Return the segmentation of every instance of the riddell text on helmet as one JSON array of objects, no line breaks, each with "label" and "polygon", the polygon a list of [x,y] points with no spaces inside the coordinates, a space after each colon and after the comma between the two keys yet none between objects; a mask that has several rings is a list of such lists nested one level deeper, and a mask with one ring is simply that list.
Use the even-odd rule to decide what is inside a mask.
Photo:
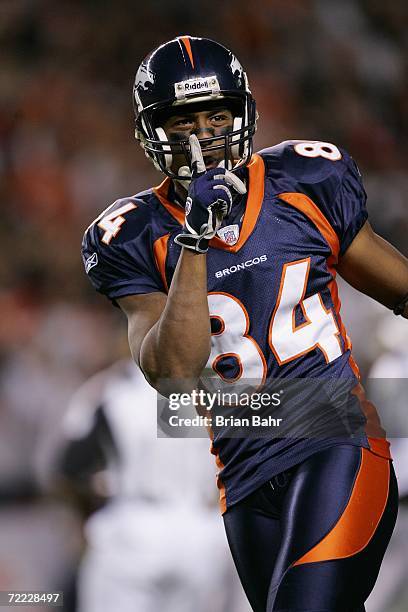
[{"label": "riddell text on helmet", "polygon": [[220,89],[219,83],[217,78],[214,74],[213,76],[204,77],[191,79],[175,83],[175,94],[177,98],[183,97],[187,94],[207,90],[212,93],[218,93]]}]

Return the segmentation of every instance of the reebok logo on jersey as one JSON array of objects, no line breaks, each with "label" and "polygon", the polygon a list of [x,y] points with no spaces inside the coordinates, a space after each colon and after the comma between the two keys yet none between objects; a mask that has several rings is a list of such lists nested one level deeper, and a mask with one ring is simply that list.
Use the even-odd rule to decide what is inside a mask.
[{"label": "reebok logo on jersey", "polygon": [[90,270],[98,264],[98,257],[96,252],[89,257],[87,259],[85,263],[85,268],[86,274],[88,274]]},{"label": "reebok logo on jersey", "polygon": [[222,270],[215,272],[215,278],[221,278],[250,267],[254,265],[267,261],[267,255],[262,255],[246,261]]}]

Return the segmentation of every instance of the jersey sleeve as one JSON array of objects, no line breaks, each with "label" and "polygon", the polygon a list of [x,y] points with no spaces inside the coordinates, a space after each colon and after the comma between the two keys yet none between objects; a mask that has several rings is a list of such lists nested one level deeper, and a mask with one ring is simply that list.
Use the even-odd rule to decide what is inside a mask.
[{"label": "jersey sleeve", "polygon": [[340,255],[343,255],[368,218],[368,214],[366,206],[366,193],[364,189],[360,172],[355,162],[350,158],[346,169],[342,178],[331,214],[332,222],[340,241]]},{"label": "jersey sleeve", "polygon": [[95,289],[106,296],[114,303],[117,298],[129,295],[144,294],[155,292],[167,292],[156,266],[153,253],[151,229],[144,213],[136,210],[126,214],[126,230],[119,232],[117,237],[108,244],[103,244],[103,231],[98,226],[98,220],[88,228],[84,235],[82,246],[82,258],[86,273]]},{"label": "jersey sleeve", "polygon": [[329,143],[312,143],[313,156],[302,154],[302,149],[299,145],[300,141],[287,141],[261,152],[265,162],[269,176],[276,187],[276,196],[280,193],[304,193],[319,208],[336,233],[340,244],[340,256],[343,255],[367,219],[366,196],[361,175],[355,162],[347,152]]}]

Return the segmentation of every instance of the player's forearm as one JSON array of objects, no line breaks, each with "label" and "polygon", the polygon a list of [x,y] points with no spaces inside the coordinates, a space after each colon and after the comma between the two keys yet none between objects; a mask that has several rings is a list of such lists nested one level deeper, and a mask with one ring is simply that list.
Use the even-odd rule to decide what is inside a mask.
[{"label": "player's forearm", "polygon": [[382,252],[382,258],[377,262],[379,268],[383,268],[381,283],[375,276],[372,280],[368,277],[366,291],[369,295],[388,308],[393,309],[408,294],[408,259],[403,255],[392,245],[379,235],[375,234],[375,239]]},{"label": "player's forearm", "polygon": [[190,386],[192,387],[199,377],[208,359],[210,351],[211,333],[207,294],[207,276],[206,255],[197,255],[183,248],[172,282],[165,307],[159,319],[146,336],[141,347],[140,364],[149,382],[161,392],[168,389],[168,381],[172,382],[177,390],[183,390]]}]

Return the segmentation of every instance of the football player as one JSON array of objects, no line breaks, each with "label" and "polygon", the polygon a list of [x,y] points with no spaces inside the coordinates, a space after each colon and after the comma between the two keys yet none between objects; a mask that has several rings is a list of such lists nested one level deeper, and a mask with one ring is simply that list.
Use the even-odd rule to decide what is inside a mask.
[{"label": "football player", "polygon": [[[112,203],[86,231],[83,244],[84,266],[95,288],[123,309],[127,316],[131,352],[151,385],[166,395],[171,380],[178,391],[194,389],[209,371],[218,380],[218,390],[232,390],[245,380],[259,390],[275,378],[338,381],[347,389],[355,419],[365,426],[322,435],[310,435],[298,424],[306,421],[296,415],[314,402],[306,383],[287,417],[293,425],[284,435],[231,436],[222,429],[212,432],[212,449],[219,467],[220,502],[229,543],[242,584],[254,611],[361,611],[374,585],[397,515],[397,487],[387,442],[373,405],[366,399],[351,352],[351,342],[342,323],[336,281],[337,271],[352,285],[402,316],[408,317],[408,260],[372,230],[367,220],[366,197],[358,168],[347,152],[330,143],[315,141],[287,141],[254,154],[252,144],[258,115],[246,74],[236,56],[223,46],[209,39],[181,36],[158,47],[141,63],[136,75],[133,94],[137,138],[149,158],[166,177],[160,186]],[[319,424],[332,413],[335,383],[329,399],[312,421]]]}]

